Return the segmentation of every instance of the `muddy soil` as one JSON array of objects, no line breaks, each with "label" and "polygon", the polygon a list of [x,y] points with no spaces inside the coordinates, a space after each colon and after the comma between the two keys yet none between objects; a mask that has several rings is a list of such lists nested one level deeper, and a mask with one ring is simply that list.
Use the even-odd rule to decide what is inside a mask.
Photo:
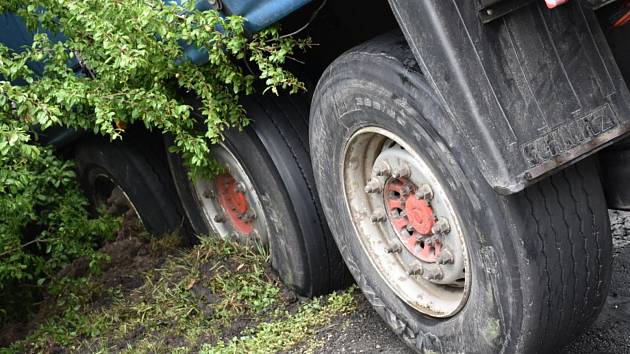
[{"label": "muddy soil", "polygon": [[[614,270],[612,283],[607,302],[602,312],[593,326],[567,346],[559,353],[566,354],[620,353],[630,353],[630,213],[611,211],[610,215],[613,234],[614,255],[613,266]],[[324,343],[316,353],[388,353],[399,354],[411,352],[391,331],[362,296],[359,300],[359,307],[357,312],[350,316],[338,319],[323,332],[318,334],[320,340]]]},{"label": "muddy soil", "polygon": [[[594,325],[560,352],[564,354],[619,353],[630,353],[630,213],[610,212],[614,241],[614,269],[613,280],[606,306]],[[302,347],[295,348],[291,353],[302,353],[307,348],[315,348],[315,353],[411,353],[407,347],[394,335],[361,294],[357,292],[356,298],[357,310],[351,314],[335,318],[332,322],[317,330],[315,338],[310,340]],[[143,274],[148,270],[158,268],[163,264],[167,255],[177,250],[177,244],[156,244],[143,237],[137,237],[138,230],[122,230],[115,242],[104,247],[103,251],[111,256],[112,262],[104,267],[100,280],[103,288],[119,287],[125,294],[141,286],[145,279]],[[0,328],[0,342],[5,344],[22,337],[49,316],[50,312],[44,306],[32,321],[25,323],[6,324]],[[212,337],[200,338],[200,343],[211,343],[236,336],[245,328],[254,326],[260,319],[256,321],[240,318],[218,338]],[[292,313],[304,300],[298,298],[286,289],[282,289],[280,304]],[[87,269],[87,264],[78,260],[65,270],[76,276],[82,275]],[[195,285],[190,289],[201,298],[207,298],[207,303],[216,302],[204,287]],[[107,295],[93,299],[93,307],[108,306],[108,299]],[[125,345],[132,344],[135,339],[131,338]],[[269,276],[274,277],[273,272],[266,270]],[[176,342],[179,338],[167,338]],[[199,348],[189,347],[193,352]]]},{"label": "muddy soil", "polygon": [[[124,213],[121,229],[117,232],[115,241],[106,244],[99,250],[110,258],[110,262],[104,262],[101,266],[102,273],[98,276],[98,285],[102,292],[97,292],[92,301],[93,309],[109,305],[112,300],[104,289],[119,288],[122,292],[128,293],[144,284],[144,273],[161,265],[164,261],[167,254],[180,246],[176,239],[170,244],[149,243],[151,237],[144,229],[134,213]],[[34,314],[23,313],[24,321],[17,321],[0,324],[0,348],[8,345],[27,336],[40,325],[59,312],[59,308],[56,306],[57,298],[43,292],[41,302],[32,306],[38,308]],[[74,279],[88,275],[89,269],[88,260],[80,257],[59,272],[58,277],[67,276]]]}]

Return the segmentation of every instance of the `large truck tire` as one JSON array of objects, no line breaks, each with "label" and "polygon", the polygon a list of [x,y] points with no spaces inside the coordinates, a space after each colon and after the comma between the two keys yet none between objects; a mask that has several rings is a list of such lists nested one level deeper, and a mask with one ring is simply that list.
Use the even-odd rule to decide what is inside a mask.
[{"label": "large truck tire", "polygon": [[325,221],[317,195],[311,169],[308,145],[308,106],[303,97],[248,96],[241,101],[252,123],[241,132],[233,130],[226,132],[224,141],[212,149],[213,156],[228,169],[225,173],[212,179],[198,178],[191,181],[179,156],[169,152],[169,165],[182,203],[195,232],[200,235],[216,234],[221,237],[235,239],[243,243],[256,242],[266,247],[270,252],[272,266],[285,284],[303,296],[321,295],[348,285],[351,279],[343,262]]},{"label": "large truck tire", "polygon": [[[94,136],[87,137],[77,142],[74,150],[78,179],[92,205],[96,208],[104,206],[118,209],[131,207],[147,231],[156,236],[161,236],[179,231],[187,242],[186,217],[179,204],[176,191],[171,179],[161,138],[155,139],[147,133],[135,134],[125,134],[124,141],[119,140],[111,142],[107,139]],[[128,210],[120,210],[121,214]]]},{"label": "large truck tire", "polygon": [[418,67],[402,35],[390,34],[354,48],[339,58],[326,70],[315,91],[311,110],[310,141],[315,179],[327,220],[344,259],[359,286],[375,309],[396,334],[419,353],[536,353],[553,352],[590,324],[597,316],[606,298],[611,275],[611,239],[607,209],[595,162],[591,159],[564,170],[516,195],[501,196],[489,187],[474,162],[473,154],[458,130]]}]

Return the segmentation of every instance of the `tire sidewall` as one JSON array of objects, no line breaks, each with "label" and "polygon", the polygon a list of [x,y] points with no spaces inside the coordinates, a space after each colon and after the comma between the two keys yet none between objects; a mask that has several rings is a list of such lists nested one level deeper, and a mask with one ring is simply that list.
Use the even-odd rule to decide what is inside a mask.
[{"label": "tire sidewall", "polygon": [[[312,292],[312,283],[310,277],[309,266],[307,262],[306,251],[291,203],[281,179],[276,170],[271,159],[258,139],[255,131],[249,127],[241,131],[228,131],[222,144],[235,158],[252,183],[257,197],[261,204],[268,227],[269,250],[273,267],[286,284],[299,293],[306,294]],[[198,220],[194,225],[197,232],[208,234],[217,232],[204,214],[203,209],[203,204],[200,200],[193,184],[187,176],[181,160],[172,162],[171,166],[175,171],[176,182],[181,193],[185,196],[182,200],[185,205],[186,212],[191,220]]]},{"label": "tire sidewall", "polygon": [[[460,161],[474,161],[461,138],[427,85],[417,72],[412,75],[396,61],[386,56],[364,55],[360,52],[347,55],[333,65],[320,81],[312,111],[311,144],[315,175],[324,206],[335,206],[324,209],[338,245],[351,272],[376,310],[404,340],[419,350],[442,352],[499,352],[519,325],[516,321],[521,304],[519,273],[515,250],[512,246],[505,221],[509,216],[504,213],[506,201],[491,190],[475,166]],[[355,132],[367,127],[382,128],[400,137],[431,163],[458,215],[466,240],[472,272],[469,298],[462,310],[450,318],[436,319],[423,315],[406,304],[388,287],[367,256],[356,235],[343,190],[342,166],[345,146],[329,142],[348,142]],[[370,63],[370,72],[359,71],[361,67],[366,67],[366,62]],[[334,211],[342,211],[343,216],[336,215]]]},{"label": "tire sidewall", "polygon": [[103,176],[109,179],[123,190],[133,205],[148,232],[159,236],[174,232],[182,227],[184,220],[180,219],[176,207],[177,200],[172,193],[162,188],[162,184],[157,182],[165,176],[159,176],[161,171],[154,171],[155,167],[143,161],[147,156],[142,156],[132,149],[125,148],[120,142],[105,142],[97,139],[80,142],[76,150],[77,171],[80,183],[94,206],[96,206],[97,200],[95,184],[98,177]]},{"label": "tire sidewall", "polygon": [[251,180],[263,208],[269,229],[269,247],[272,265],[286,284],[300,293],[309,293],[311,284],[308,268],[305,246],[294,214],[292,205],[281,179],[278,175],[271,159],[266,153],[253,130],[249,129],[241,133],[231,132],[226,135],[225,145],[235,156]]}]

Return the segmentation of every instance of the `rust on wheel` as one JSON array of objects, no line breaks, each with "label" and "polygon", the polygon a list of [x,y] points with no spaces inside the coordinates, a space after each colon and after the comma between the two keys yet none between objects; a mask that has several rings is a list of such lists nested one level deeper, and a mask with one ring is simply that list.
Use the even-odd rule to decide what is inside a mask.
[{"label": "rust on wheel", "polygon": [[343,167],[343,181],[345,196],[356,233],[370,260],[391,289],[405,302],[419,311],[434,317],[446,317],[454,315],[464,306],[468,297],[470,285],[470,275],[465,270],[470,269],[465,240],[459,219],[442,180],[433,168],[430,160],[414,148],[392,133],[380,128],[364,128],[353,136],[346,147]]},{"label": "rust on wheel", "polygon": [[218,202],[228,217],[227,221],[231,223],[236,231],[244,235],[250,235],[254,232],[253,223],[256,215],[254,211],[250,206],[245,193],[245,187],[241,182],[237,182],[235,178],[229,174],[221,174],[215,178],[215,187],[217,191],[217,198]]},{"label": "rust on wheel", "polygon": [[269,235],[269,229],[258,193],[245,169],[227,147],[220,145],[214,149],[214,157],[223,165],[225,172],[211,179],[199,178],[194,181],[194,189],[201,204],[201,208],[206,222],[215,233],[224,238],[231,238],[243,243],[257,242],[267,246]]},{"label": "rust on wheel", "polygon": [[[386,183],[384,197],[388,215],[388,219],[400,240],[409,252],[417,257],[421,260],[428,263],[435,263],[441,252],[441,243],[438,233],[431,232],[437,221],[432,208],[427,199],[419,192],[419,188],[407,178],[393,178]],[[428,185],[424,184],[422,188],[431,189]]]}]

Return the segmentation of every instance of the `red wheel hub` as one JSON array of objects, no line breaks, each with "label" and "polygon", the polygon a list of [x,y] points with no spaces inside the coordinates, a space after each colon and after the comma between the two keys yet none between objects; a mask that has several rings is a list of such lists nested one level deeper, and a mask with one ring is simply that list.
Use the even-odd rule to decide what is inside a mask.
[{"label": "red wheel hub", "polygon": [[436,220],[433,210],[429,203],[423,199],[417,198],[415,194],[418,187],[406,179],[401,178],[388,181],[384,190],[386,208],[387,206],[388,217],[400,240],[410,253],[414,255],[424,262],[432,263],[436,261],[440,253],[441,243],[433,238],[432,229]]},{"label": "red wheel hub", "polygon": [[228,221],[233,225],[235,230],[242,234],[248,235],[252,233],[253,229],[251,218],[246,217],[250,210],[249,203],[244,193],[239,190],[237,181],[230,174],[223,174],[216,177],[215,182],[217,193],[217,198],[221,206],[225,211]]}]

